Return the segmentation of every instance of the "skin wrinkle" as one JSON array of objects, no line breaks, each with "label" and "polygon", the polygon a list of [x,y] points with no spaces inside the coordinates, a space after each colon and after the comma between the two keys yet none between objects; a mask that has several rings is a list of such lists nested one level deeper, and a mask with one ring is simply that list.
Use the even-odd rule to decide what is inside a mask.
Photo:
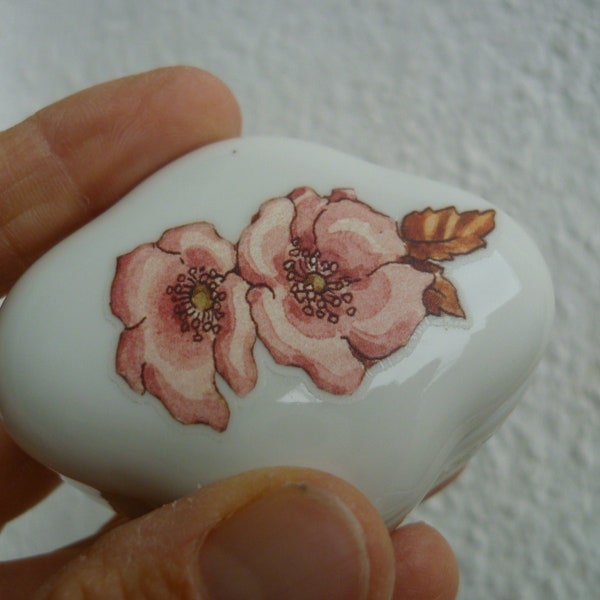
[{"label": "skin wrinkle", "polygon": [[[47,113],[42,111],[33,116],[50,150],[63,166],[63,172],[73,184],[74,188],[79,191],[79,199],[91,217],[99,210],[90,210],[97,201],[98,195],[102,196],[101,188],[97,189],[94,180],[90,182],[94,190],[95,203],[91,203],[91,195],[83,192],[83,186],[79,184],[66,165],[65,157],[71,156],[80,151],[84,152],[90,146],[110,146],[116,149],[116,154],[121,148],[130,146],[126,139],[144,139],[140,133],[146,129],[149,123],[165,121],[164,114],[156,110],[154,98],[158,98],[161,92],[147,82],[144,87],[137,86],[136,95],[127,95],[127,102],[119,102],[119,118],[112,120],[111,116],[114,110],[106,110],[114,104],[114,90],[120,86],[118,81],[102,89],[102,93],[93,98],[79,104],[75,116],[71,106],[52,108],[51,119],[47,119]],[[71,139],[64,134],[73,131],[72,123],[73,119],[87,126],[88,134],[84,140],[78,137]],[[161,77],[155,75],[153,80],[171,78],[170,74],[166,73]],[[107,200],[102,197],[102,205]],[[145,116],[151,111],[149,118]]]},{"label": "skin wrinkle", "polygon": [[[0,227],[0,255],[6,256],[6,262],[15,265],[18,272],[24,271],[27,267],[29,263],[26,261],[17,248],[16,239],[9,232],[7,227]],[[0,296],[3,296],[8,290],[4,289],[0,286]]]},{"label": "skin wrinkle", "polygon": [[7,200],[16,195],[13,190],[25,182],[34,182],[38,177],[38,173],[30,168],[31,157],[40,158],[37,146],[31,143],[31,133],[32,129],[30,119],[19,125],[0,133],[3,142],[0,146],[0,180],[3,184],[0,190],[0,199],[4,209],[1,214],[6,215],[7,204]]},{"label": "skin wrinkle", "polygon": [[[21,237],[23,231],[29,229],[44,231],[47,218],[52,216],[58,207],[61,213],[66,209],[61,205],[57,207],[49,198],[81,198],[82,192],[69,172],[65,163],[53,149],[50,139],[43,130],[38,113],[19,127],[27,127],[27,131],[17,143],[16,156],[30,152],[35,159],[32,165],[26,158],[27,170],[23,173],[8,166],[7,173],[2,173],[2,181],[10,181],[9,185],[0,193],[0,204],[3,216],[0,229],[0,247],[7,255],[7,263],[21,272],[36,258],[41,254],[46,243],[44,239],[38,239],[35,244],[28,243],[29,251]],[[51,182],[47,193],[42,194],[34,189],[39,178]],[[83,208],[82,219],[88,217],[90,203],[89,198],[79,203]],[[65,235],[67,231],[60,231],[60,238]],[[6,132],[6,136],[13,136],[12,132]],[[68,210],[72,214],[73,206]]]},{"label": "skin wrinkle", "polygon": [[[82,210],[84,217],[88,217],[93,215],[95,211],[91,210],[94,204],[90,196],[86,194],[82,186],[76,179],[59,151],[55,135],[50,135],[47,124],[41,113],[39,112],[32,116],[31,123],[35,128],[42,143],[48,150],[48,156],[51,160],[57,172],[61,174],[68,186],[76,192],[71,196],[76,202]],[[65,110],[58,118],[57,124],[53,114],[53,128],[59,130],[64,119]],[[65,146],[69,154],[74,153],[75,149],[66,144]]]},{"label": "skin wrinkle", "polygon": [[24,211],[21,209],[21,202],[10,202],[11,197],[20,199],[24,194],[20,193],[19,189],[23,187],[27,188],[35,186],[35,182],[38,176],[35,171],[29,171],[24,174],[20,174],[17,170],[7,169],[7,173],[0,173],[0,181],[4,182],[8,179],[8,184],[4,186],[0,193],[0,204],[3,209],[3,217],[2,222],[3,226],[9,223]]}]

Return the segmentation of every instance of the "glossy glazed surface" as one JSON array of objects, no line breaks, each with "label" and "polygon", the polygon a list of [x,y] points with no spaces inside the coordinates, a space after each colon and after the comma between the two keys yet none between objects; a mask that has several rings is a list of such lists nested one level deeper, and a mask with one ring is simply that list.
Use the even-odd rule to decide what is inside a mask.
[{"label": "glossy glazed surface", "polygon": [[[546,343],[553,313],[552,285],[544,262],[531,240],[507,215],[472,195],[439,184],[396,173],[312,144],[284,139],[250,138],[220,143],[184,157],[147,180],[119,204],[49,252],[18,283],[0,311],[0,394],[2,415],[13,436],[34,456],[68,477],[104,491],[158,504],[169,501],[207,482],[256,467],[287,464],[313,467],[332,472],[357,485],[375,504],[390,524],[415,506],[431,487],[457,470],[509,413]],[[352,189],[362,204],[400,226],[409,213],[453,208],[457,214],[494,212],[494,227],[487,229],[480,246],[445,260],[432,258],[428,264],[443,264],[443,275],[457,292],[464,317],[443,312],[438,316],[423,294],[423,308],[401,340],[380,355],[354,342],[350,351],[364,371],[355,384],[343,389],[319,370],[329,353],[298,350],[286,364],[276,332],[293,319],[274,320],[275,304],[260,313],[259,293],[276,288],[277,274],[264,283],[249,266],[247,248],[262,220],[257,210],[272,198],[282,200],[308,185],[321,200],[339,189]],[[212,381],[228,411],[226,423],[202,412],[203,423],[187,423],[170,402],[164,386],[153,386],[141,374],[138,388],[127,367],[119,368],[118,349],[122,333],[142,321],[128,322],[115,299],[117,260],[142,247],[155,248],[166,232],[198,222],[210,224],[232,253],[230,269],[244,293],[257,334],[246,360],[230,360],[235,366],[253,360],[257,373],[240,378],[229,368],[217,368]],[[422,268],[427,256],[409,248],[381,261],[371,273],[392,262],[395,272],[409,271],[422,295],[433,280],[432,267]],[[322,288],[327,270],[312,274],[312,291]],[[314,340],[313,326],[297,322],[295,328]],[[150,295],[141,293],[127,307],[142,305]],[[336,349],[331,362],[351,359]],[[207,306],[196,287],[196,308]],[[378,233],[388,225],[370,217]],[[347,329],[335,339],[353,339]],[[343,226],[344,215],[335,221],[336,231]],[[125,278],[122,296],[131,296]],[[290,210],[301,215],[297,202]]]}]

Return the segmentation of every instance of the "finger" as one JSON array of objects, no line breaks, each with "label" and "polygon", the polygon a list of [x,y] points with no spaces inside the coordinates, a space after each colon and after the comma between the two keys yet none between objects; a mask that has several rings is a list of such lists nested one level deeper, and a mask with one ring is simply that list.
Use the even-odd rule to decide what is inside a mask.
[{"label": "finger", "polygon": [[97,598],[125,597],[174,599],[182,597],[268,599],[389,599],[392,595],[394,558],[389,533],[372,505],[352,486],[325,473],[299,468],[278,468],[253,471],[208,486],[185,498],[117,528],[101,538],[81,557],[69,564],[45,584],[41,597]]},{"label": "finger", "polygon": [[29,600],[35,597],[37,591],[42,583],[59,571],[70,561],[76,559],[89,545],[88,541],[84,541],[62,549],[46,554],[29,558],[16,560],[0,564],[0,597],[7,600]]},{"label": "finger", "polygon": [[59,484],[60,480],[58,476],[38,463],[27,455],[14,443],[0,423],[0,529],[9,521],[39,502]]},{"label": "finger", "polygon": [[141,180],[163,165],[190,150],[208,143],[239,134],[241,118],[236,101],[223,83],[208,73],[187,66],[161,69],[97,86],[74,95],[40,111],[22,123],[0,134],[0,297],[35,259],[63,237],[114,203]]},{"label": "finger", "polygon": [[114,517],[92,536],[63,548],[49,553],[24,559],[20,559],[0,564],[0,597],[12,600],[29,600],[35,597],[36,591],[44,582],[60,570],[69,562],[75,559],[83,553],[105,532],[127,521],[124,517]]},{"label": "finger", "polygon": [[392,541],[396,558],[396,579],[393,598],[397,600],[454,600],[458,592],[459,578],[459,571],[456,559],[449,545],[439,532],[424,523],[415,523],[399,528],[392,533]]}]

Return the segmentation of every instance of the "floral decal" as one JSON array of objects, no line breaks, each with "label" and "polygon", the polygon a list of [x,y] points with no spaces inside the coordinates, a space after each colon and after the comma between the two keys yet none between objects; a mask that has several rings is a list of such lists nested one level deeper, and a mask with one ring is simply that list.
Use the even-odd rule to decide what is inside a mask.
[{"label": "floral decal", "polygon": [[407,254],[406,245],[398,235],[395,222],[357,200],[352,190],[335,190],[330,197],[320,197],[311,188],[300,188],[285,198],[277,198],[264,203],[255,221],[245,229],[240,238],[238,253],[241,275],[253,286],[248,295],[260,337],[278,364],[299,366],[307,372],[318,387],[333,394],[350,394],[359,386],[369,365],[405,345],[426,312],[422,299],[424,291],[433,281],[433,274],[417,270],[401,261]]},{"label": "floral decal", "polygon": [[229,407],[215,384],[215,373],[219,373],[238,396],[244,396],[256,385],[257,373],[252,351],[256,336],[255,329],[245,297],[249,286],[234,270],[236,259],[234,246],[219,236],[211,224],[195,223],[166,231],[157,243],[143,244],[128,254],[119,257],[111,292],[111,310],[125,325],[117,349],[116,370],[137,393],[149,392],[158,398],[175,418],[186,424],[205,423],[217,430],[225,430],[229,419]]},{"label": "floral decal", "polygon": [[111,297],[111,310],[124,324],[117,351],[116,369],[134,391],[152,393],[182,423],[205,423],[222,432],[227,426],[230,411],[214,380],[218,372],[240,398],[253,390],[258,377],[252,349],[257,335],[278,364],[303,368],[318,388],[335,395],[351,394],[359,387],[370,367],[404,347],[426,315],[465,318],[456,288],[445,276],[441,263],[486,246],[485,238],[494,228],[495,210],[458,212],[454,206],[412,212],[397,222],[360,201],[352,189],[334,189],[330,195],[321,197],[310,187],[300,187],[285,196],[266,201],[241,235],[236,247],[219,236],[212,225],[202,222],[167,230],[156,244],[144,244],[118,259]]}]

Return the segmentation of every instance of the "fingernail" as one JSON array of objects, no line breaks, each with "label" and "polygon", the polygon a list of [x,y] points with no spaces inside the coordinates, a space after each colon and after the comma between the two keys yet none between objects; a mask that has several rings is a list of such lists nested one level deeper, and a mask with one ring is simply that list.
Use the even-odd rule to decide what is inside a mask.
[{"label": "fingernail", "polygon": [[206,597],[212,600],[272,600],[333,600],[344,599],[360,600],[367,597],[369,576],[368,554],[361,525],[347,506],[335,495],[307,484],[289,484],[260,498],[241,509],[218,526],[209,534],[200,551],[200,569]]}]

